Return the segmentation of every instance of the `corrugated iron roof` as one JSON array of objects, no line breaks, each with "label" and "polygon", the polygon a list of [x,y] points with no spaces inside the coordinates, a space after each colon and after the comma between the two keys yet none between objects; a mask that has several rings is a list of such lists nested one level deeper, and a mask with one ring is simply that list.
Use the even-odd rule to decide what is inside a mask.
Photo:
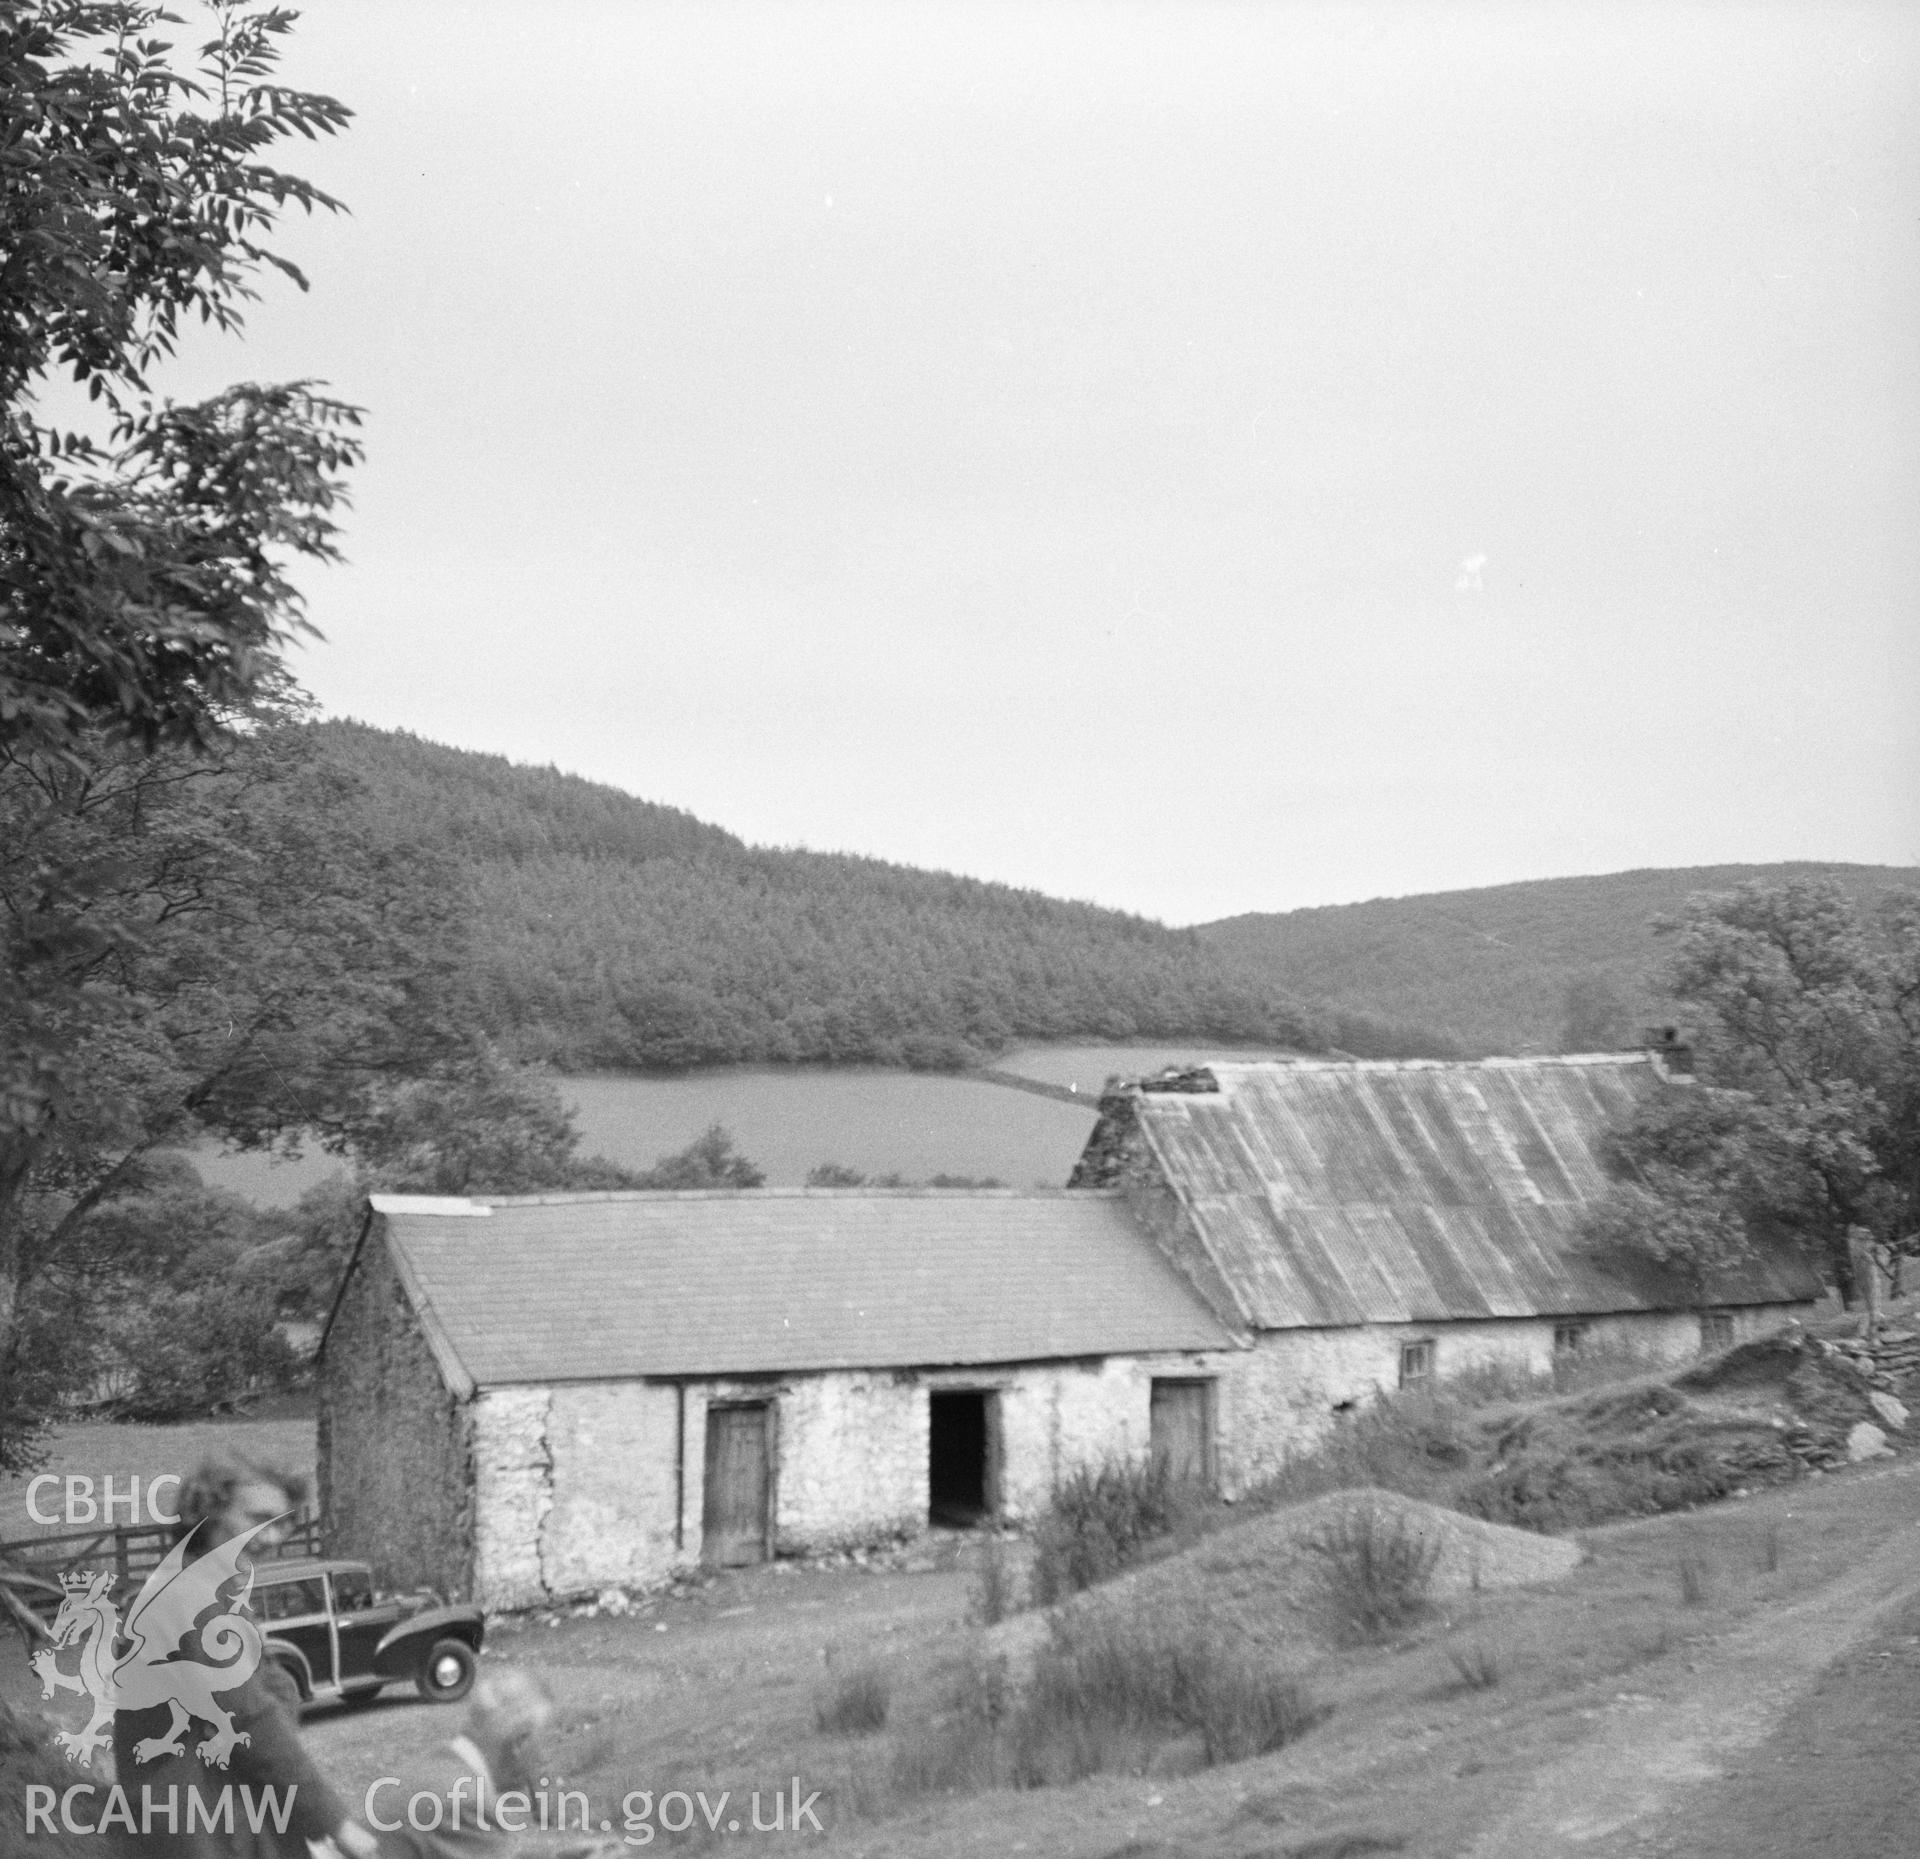
[{"label": "corrugated iron roof", "polygon": [[[1479,1062],[1373,1061],[1211,1065],[1218,1093],[1142,1090],[1136,1099],[1139,1125],[1247,1322],[1257,1329],[1684,1308],[1700,1300],[1679,1278],[1635,1261],[1599,1261],[1573,1244],[1581,1217],[1607,1185],[1597,1157],[1601,1135],[1649,1088],[1670,1088],[1650,1058],[1635,1054]],[[1711,1288],[1714,1304],[1786,1302],[1817,1296],[1819,1288],[1803,1265],[1765,1258]]]},{"label": "corrugated iron roof", "polygon": [[449,1382],[457,1388],[580,1379],[977,1364],[1233,1347],[1233,1338],[1154,1249],[1115,1194],[1056,1191],[881,1191],[860,1189],[611,1194],[504,1198],[449,1206],[384,1195],[374,1202],[401,1276]]}]

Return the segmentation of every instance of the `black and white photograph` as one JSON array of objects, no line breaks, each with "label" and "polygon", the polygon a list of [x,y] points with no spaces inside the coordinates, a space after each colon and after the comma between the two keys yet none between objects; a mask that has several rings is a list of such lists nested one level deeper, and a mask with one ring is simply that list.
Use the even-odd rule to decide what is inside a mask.
[{"label": "black and white photograph", "polygon": [[1920,1841],[1920,340],[1920,10],[1876,0],[0,0],[0,1859],[614,1859],[640,1850],[907,1859],[1911,1859]]}]

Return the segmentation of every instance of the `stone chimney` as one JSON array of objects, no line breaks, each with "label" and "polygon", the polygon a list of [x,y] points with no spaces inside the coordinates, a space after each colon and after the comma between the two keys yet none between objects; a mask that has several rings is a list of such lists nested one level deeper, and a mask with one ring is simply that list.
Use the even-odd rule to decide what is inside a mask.
[{"label": "stone chimney", "polygon": [[1695,1069],[1694,1054],[1690,1038],[1682,1029],[1672,1025],[1654,1025],[1644,1028],[1643,1044],[1669,1078],[1693,1076]]}]

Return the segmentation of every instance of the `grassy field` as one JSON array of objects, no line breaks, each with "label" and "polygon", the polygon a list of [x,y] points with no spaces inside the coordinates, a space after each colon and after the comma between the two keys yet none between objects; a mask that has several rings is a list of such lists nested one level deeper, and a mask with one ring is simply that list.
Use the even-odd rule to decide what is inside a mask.
[{"label": "grassy field", "polygon": [[[165,1426],[87,1422],[57,1428],[49,1438],[49,1454],[41,1470],[61,1477],[92,1478],[96,1497],[109,1477],[117,1494],[126,1494],[135,1475],[141,1480],[142,1504],[151,1479],[164,1474],[185,1475],[208,1453],[227,1446],[313,1477],[315,1462],[315,1432],[311,1415],[282,1415],[274,1418],[201,1420]],[[79,1523],[38,1524],[27,1514],[28,1477],[0,1478],[0,1541],[64,1534],[89,1526]],[[38,1505],[43,1514],[59,1514],[64,1504],[64,1486],[39,1488]],[[114,1515],[116,1523],[128,1522],[123,1502]],[[162,1500],[172,1508],[171,1495]]]}]

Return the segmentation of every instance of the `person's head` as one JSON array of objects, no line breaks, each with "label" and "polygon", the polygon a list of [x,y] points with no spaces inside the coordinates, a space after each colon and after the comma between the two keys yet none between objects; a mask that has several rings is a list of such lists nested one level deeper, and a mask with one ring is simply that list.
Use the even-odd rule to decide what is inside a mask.
[{"label": "person's head", "polygon": [[225,1450],[208,1456],[182,1484],[178,1505],[179,1522],[174,1526],[176,1541],[204,1524],[194,1546],[199,1553],[246,1533],[258,1525],[267,1525],[253,1541],[258,1548],[272,1548],[286,1537],[286,1519],[306,1505],[309,1490],[308,1479],[277,1464],[233,1450]]},{"label": "person's head", "polygon": [[496,1792],[531,1788],[539,1767],[539,1742],[553,1715],[553,1704],[541,1686],[527,1674],[510,1669],[484,1671],[476,1684],[464,1730],[485,1761]]}]

